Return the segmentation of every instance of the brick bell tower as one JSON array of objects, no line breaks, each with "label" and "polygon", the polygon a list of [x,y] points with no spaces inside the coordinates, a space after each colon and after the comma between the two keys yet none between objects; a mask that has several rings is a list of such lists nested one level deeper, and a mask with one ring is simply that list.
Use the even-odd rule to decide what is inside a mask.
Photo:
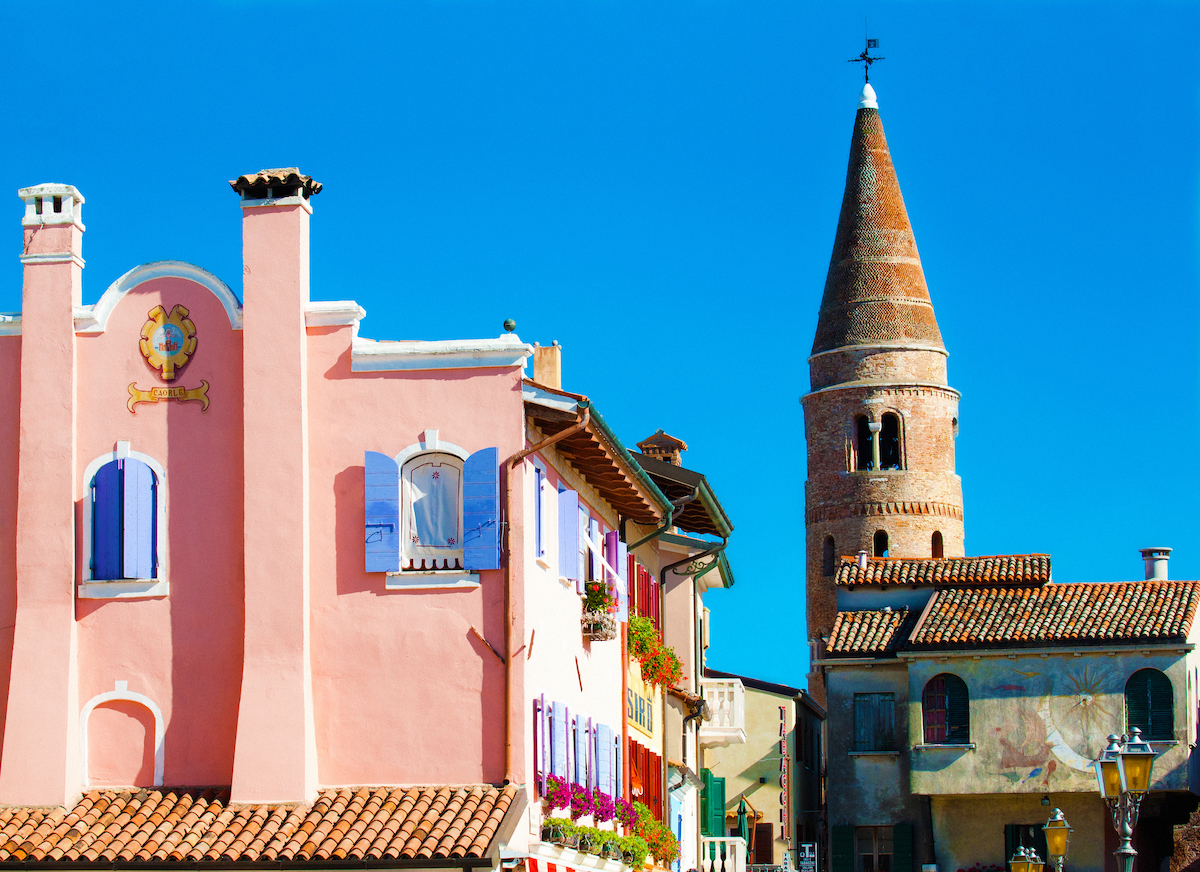
[{"label": "brick bell tower", "polygon": [[[844,196],[810,358],[810,392],[802,398],[807,446],[806,523],[808,632],[813,660],[820,659],[837,610],[834,577],[840,557],[866,551],[870,557],[959,557],[965,554],[961,480],[955,473],[954,441],[957,434],[959,393],[948,386],[945,350],[885,137],[873,88],[868,83],[861,93],[853,131]],[[809,676],[809,687],[824,700],[823,684],[817,671]]]}]

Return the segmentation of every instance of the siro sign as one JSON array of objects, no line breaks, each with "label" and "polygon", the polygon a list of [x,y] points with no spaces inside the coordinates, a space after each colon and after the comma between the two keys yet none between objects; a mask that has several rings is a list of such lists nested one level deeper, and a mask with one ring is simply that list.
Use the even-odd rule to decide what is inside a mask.
[{"label": "siro sign", "polygon": [[654,735],[654,708],[652,700],[648,699],[636,691],[631,685],[627,690],[627,709],[626,714],[628,722],[647,735]]},{"label": "siro sign", "polygon": [[661,740],[662,695],[660,691],[644,682],[641,677],[640,666],[636,661],[630,661],[627,668],[626,699],[626,720],[629,726],[655,743]]}]

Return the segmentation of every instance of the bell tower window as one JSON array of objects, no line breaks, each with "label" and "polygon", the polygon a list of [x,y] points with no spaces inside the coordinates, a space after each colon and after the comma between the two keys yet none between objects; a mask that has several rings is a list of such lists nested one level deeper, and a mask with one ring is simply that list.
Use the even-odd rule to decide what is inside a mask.
[{"label": "bell tower window", "polygon": [[943,537],[940,531],[936,531],[932,533],[931,542],[931,556],[935,559],[940,559],[944,557]]},{"label": "bell tower window", "polygon": [[822,575],[827,577],[835,574],[835,541],[833,536],[827,536],[823,544]]},{"label": "bell tower window", "polygon": [[854,469],[858,471],[868,471],[874,468],[873,462],[874,458],[875,434],[871,427],[871,423],[866,415],[858,415],[855,420],[855,448]]},{"label": "bell tower window", "polygon": [[888,534],[883,530],[879,530],[875,532],[873,539],[873,557],[887,557],[889,551]]},{"label": "bell tower window", "polygon": [[885,413],[882,418],[882,427],[879,435],[880,445],[880,469],[902,469],[900,437],[900,425],[899,416],[893,413]]}]

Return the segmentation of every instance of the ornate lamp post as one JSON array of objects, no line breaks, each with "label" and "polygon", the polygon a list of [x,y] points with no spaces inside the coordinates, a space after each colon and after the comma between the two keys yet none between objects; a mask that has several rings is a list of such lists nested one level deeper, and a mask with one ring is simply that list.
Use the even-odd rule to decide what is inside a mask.
[{"label": "ornate lamp post", "polygon": [[1010,868],[1010,872],[1043,872],[1044,864],[1034,851],[1023,847],[1018,848],[1009,862]]},{"label": "ornate lamp post", "polygon": [[1121,840],[1120,846],[1114,854],[1118,859],[1121,872],[1133,872],[1136,851],[1132,846],[1132,835],[1137,822],[1140,804],[1149,789],[1153,761],[1155,753],[1149,744],[1141,738],[1141,730],[1135,727],[1125,736],[1109,735],[1109,745],[1094,764],[1100,793],[1111,812],[1114,826]]},{"label": "ornate lamp post", "polygon": [[1062,872],[1063,864],[1068,851],[1070,836],[1073,830],[1066,821],[1060,809],[1055,808],[1050,818],[1043,827],[1047,845],[1048,859],[1053,862],[1058,872]]}]

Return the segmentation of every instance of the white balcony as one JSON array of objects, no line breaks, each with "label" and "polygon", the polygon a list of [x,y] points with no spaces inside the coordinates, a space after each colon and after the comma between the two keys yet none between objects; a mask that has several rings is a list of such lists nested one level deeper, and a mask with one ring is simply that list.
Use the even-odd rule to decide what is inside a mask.
[{"label": "white balcony", "polygon": [[707,714],[700,727],[699,734],[700,745],[709,747],[745,743],[745,695],[743,683],[737,679],[705,679],[702,684],[702,691],[706,704]]},{"label": "white balcony", "polygon": [[727,838],[717,838],[701,837],[700,848],[699,872],[747,872],[747,845],[745,840],[739,837]]}]

